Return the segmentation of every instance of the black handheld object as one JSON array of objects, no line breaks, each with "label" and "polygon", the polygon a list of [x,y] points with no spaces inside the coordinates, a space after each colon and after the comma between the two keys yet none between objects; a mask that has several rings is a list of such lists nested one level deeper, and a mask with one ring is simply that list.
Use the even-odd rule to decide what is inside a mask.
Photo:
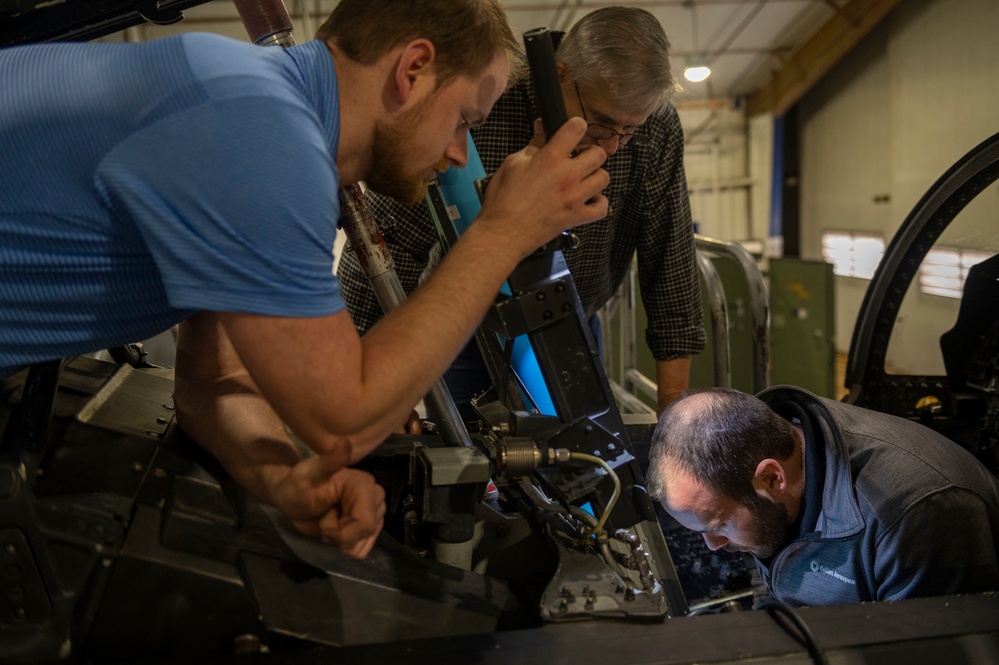
[{"label": "black handheld object", "polygon": [[545,134],[548,139],[567,121],[567,114],[559,80],[553,44],[550,31],[547,27],[531,29],[523,34],[526,55],[534,88],[536,105],[539,109]]}]

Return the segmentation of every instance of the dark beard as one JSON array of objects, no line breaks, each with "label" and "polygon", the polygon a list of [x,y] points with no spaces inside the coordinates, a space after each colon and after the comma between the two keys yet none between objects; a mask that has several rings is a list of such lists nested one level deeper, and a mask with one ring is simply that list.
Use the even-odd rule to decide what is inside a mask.
[{"label": "dark beard", "polygon": [[771,558],[783,545],[787,537],[787,532],[790,525],[789,515],[785,506],[762,498],[755,496],[746,503],[756,522],[754,540],[759,544],[754,548],[743,550],[762,561]]}]

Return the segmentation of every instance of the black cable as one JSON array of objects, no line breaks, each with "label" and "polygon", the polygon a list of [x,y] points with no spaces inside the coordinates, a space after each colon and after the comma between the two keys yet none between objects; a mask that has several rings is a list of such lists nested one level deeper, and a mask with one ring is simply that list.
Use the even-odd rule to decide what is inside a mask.
[{"label": "black cable", "polygon": [[816,640],[813,633],[807,625],[791,607],[780,601],[770,598],[761,601],[753,607],[757,610],[767,610],[770,615],[780,614],[792,624],[797,632],[789,630],[787,625],[775,617],[775,622],[789,634],[793,639],[806,648],[813,661],[817,665],[828,665],[828,659]]}]

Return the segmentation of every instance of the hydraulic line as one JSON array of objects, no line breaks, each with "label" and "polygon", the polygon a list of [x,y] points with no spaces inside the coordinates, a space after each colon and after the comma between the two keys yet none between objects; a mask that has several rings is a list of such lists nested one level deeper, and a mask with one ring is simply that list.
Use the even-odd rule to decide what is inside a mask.
[{"label": "hydraulic line", "polygon": [[599,534],[612,511],[620,495],[621,487],[620,481],[617,475],[611,467],[602,459],[590,454],[573,451],[570,454],[570,459],[586,461],[602,467],[613,481],[614,487],[613,493],[595,526],[590,529],[588,533],[595,534]]}]

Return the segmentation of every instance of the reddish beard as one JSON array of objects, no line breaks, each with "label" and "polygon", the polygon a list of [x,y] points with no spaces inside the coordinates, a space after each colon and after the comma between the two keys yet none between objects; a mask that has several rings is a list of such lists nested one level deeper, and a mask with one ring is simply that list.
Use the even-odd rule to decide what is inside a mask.
[{"label": "reddish beard", "polygon": [[372,164],[365,182],[370,189],[407,205],[419,204],[426,194],[429,180],[432,176],[431,171],[441,172],[449,166],[448,160],[442,156],[433,165],[419,166],[410,168],[406,161],[406,152],[413,137],[418,134],[427,114],[429,97],[401,116],[393,123],[380,123],[376,126],[372,151]]}]

